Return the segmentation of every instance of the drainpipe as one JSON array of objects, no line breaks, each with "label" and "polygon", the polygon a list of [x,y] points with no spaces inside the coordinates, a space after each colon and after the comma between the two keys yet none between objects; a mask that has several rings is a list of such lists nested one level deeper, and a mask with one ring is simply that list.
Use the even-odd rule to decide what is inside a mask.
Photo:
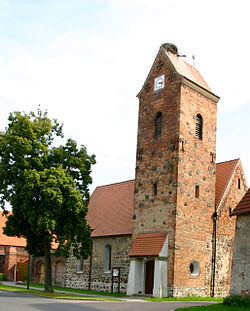
[{"label": "drainpipe", "polygon": [[214,297],[215,285],[215,279],[216,261],[216,256],[217,238],[217,228],[218,214],[215,206],[215,211],[213,214],[213,242],[212,259],[212,280],[211,293],[211,297]]}]

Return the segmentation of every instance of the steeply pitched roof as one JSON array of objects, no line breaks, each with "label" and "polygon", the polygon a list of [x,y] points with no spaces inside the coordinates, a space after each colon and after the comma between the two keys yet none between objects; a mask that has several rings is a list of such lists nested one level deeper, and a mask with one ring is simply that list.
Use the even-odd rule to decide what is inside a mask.
[{"label": "steeply pitched roof", "polygon": [[[97,187],[91,196],[87,218],[87,220],[93,231],[91,237],[128,234],[132,234],[132,220],[133,210],[134,188],[134,180],[98,187]],[[227,188],[236,167],[240,160],[238,159],[215,164],[216,166],[216,178],[215,201],[216,207],[219,204]]]},{"label": "steeply pitched roof", "polygon": [[245,195],[244,195],[242,199],[233,211],[231,215],[240,215],[250,213],[250,188],[249,188]]},{"label": "steeply pitched roof", "polygon": [[183,60],[183,58],[176,55],[167,50],[166,46],[164,43],[161,47],[161,49],[165,54],[168,58],[174,67],[177,73],[178,73],[182,76],[194,82],[204,88],[210,92],[211,92],[211,90],[206,82],[203,78],[198,70]]},{"label": "steeply pitched roof", "polygon": [[108,185],[96,188],[91,197],[88,209],[89,209],[87,217],[87,220],[93,230],[92,237],[101,236],[131,234],[132,230],[133,198],[134,200],[134,180],[113,184]]},{"label": "steeply pitched roof", "polygon": [[216,164],[216,183],[215,200],[215,204],[217,207],[220,203],[223,196],[232,177],[234,171],[240,160],[236,159],[237,160],[233,160],[219,163]]},{"label": "steeply pitched roof", "polygon": [[3,227],[5,227],[5,223],[7,219],[7,217],[2,215],[1,211],[0,214],[0,245],[12,246],[16,246],[25,247],[26,245],[26,239],[24,238],[10,237],[3,234]]},{"label": "steeply pitched roof", "polygon": [[159,256],[160,253],[163,247],[167,234],[166,232],[161,232],[159,233],[146,233],[138,234],[135,239],[132,243],[132,246],[130,251],[129,254],[130,257],[143,256]]}]

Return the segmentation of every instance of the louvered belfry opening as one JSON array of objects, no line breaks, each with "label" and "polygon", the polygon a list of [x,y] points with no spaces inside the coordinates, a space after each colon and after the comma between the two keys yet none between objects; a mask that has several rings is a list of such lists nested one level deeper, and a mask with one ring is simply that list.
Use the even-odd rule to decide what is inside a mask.
[{"label": "louvered belfry opening", "polygon": [[162,127],[162,113],[160,112],[158,112],[155,119],[155,138],[161,137]]},{"label": "louvered belfry opening", "polygon": [[199,114],[197,114],[196,117],[196,138],[200,139],[201,140],[202,140],[202,136],[203,124],[202,116]]}]

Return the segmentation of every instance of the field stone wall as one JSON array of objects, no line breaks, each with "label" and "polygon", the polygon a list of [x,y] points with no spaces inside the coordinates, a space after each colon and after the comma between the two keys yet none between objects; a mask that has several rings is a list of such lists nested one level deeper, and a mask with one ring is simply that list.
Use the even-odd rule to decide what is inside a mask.
[{"label": "field stone wall", "polygon": [[[65,283],[66,287],[86,289],[89,289],[89,284],[91,290],[111,292],[111,285],[112,277],[111,272],[103,272],[104,260],[104,249],[106,245],[111,245],[111,267],[120,267],[120,292],[126,292],[130,261],[128,255],[131,245],[131,235],[125,235],[123,236],[101,237],[93,238],[93,249],[92,256],[83,262],[83,268],[81,273],[77,272],[76,265],[77,267],[77,259],[72,256],[66,260],[66,268]],[[114,279],[114,292],[117,292],[118,279]],[[90,271],[90,264],[92,260],[91,274]]]}]

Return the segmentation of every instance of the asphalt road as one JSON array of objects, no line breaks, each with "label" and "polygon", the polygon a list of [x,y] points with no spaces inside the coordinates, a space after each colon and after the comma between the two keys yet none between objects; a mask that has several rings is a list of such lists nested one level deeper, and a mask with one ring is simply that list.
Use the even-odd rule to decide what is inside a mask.
[{"label": "asphalt road", "polygon": [[197,305],[202,305],[211,304],[208,302],[152,302],[138,301],[132,300],[119,302],[99,301],[68,300],[62,300],[46,298],[39,297],[31,295],[27,295],[16,293],[0,291],[0,311],[104,311],[143,311],[171,311],[181,307],[185,307]]}]

